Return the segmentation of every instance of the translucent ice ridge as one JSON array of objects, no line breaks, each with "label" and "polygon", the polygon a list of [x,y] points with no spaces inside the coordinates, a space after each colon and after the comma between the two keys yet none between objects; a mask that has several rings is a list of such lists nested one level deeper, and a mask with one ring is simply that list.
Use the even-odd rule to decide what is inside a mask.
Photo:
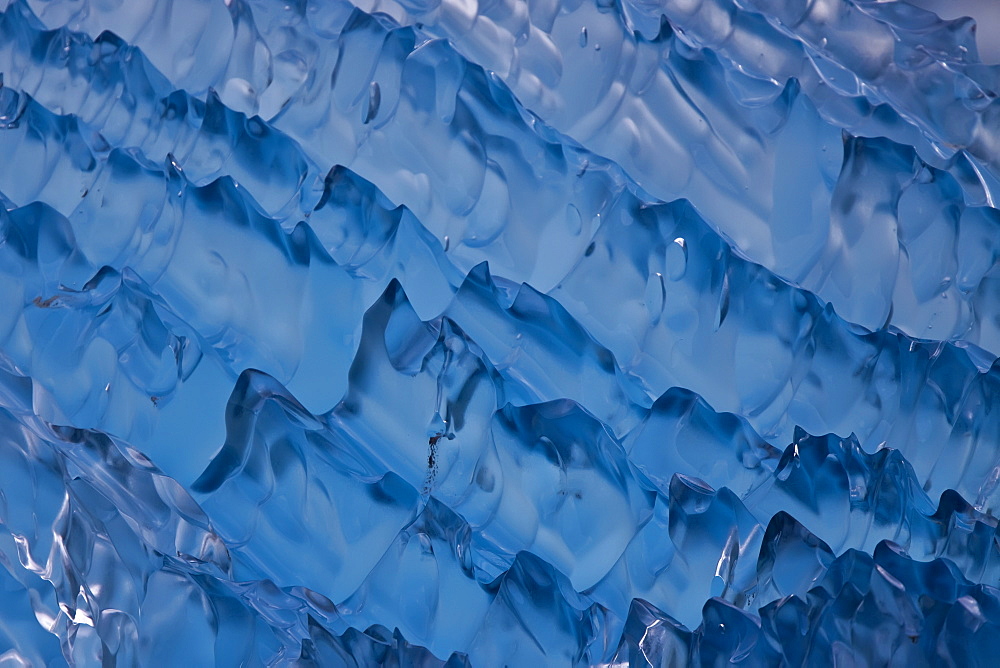
[{"label": "translucent ice ridge", "polygon": [[1000,364],[1000,160],[1000,69],[979,63],[972,20],[945,21],[903,2],[726,0],[496,0],[0,0],[0,664],[32,665],[340,666],[989,665],[1000,652]]}]

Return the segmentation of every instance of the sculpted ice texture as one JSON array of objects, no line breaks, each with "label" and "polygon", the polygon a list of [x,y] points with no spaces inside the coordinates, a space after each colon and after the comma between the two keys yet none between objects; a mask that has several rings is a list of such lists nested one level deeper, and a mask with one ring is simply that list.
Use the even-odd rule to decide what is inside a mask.
[{"label": "sculpted ice texture", "polygon": [[0,493],[0,659],[19,665],[665,665],[884,663],[989,665],[999,604],[997,338],[996,69],[979,64],[969,20],[947,22],[904,4],[822,0],[814,2],[300,2],[191,0],[124,2],[0,2]]},{"label": "sculpted ice texture", "polygon": [[[794,75],[802,85],[819,76],[826,92],[833,74],[823,72],[822,63],[839,66],[816,55],[816,69],[779,75],[755,64],[767,55],[801,68],[802,46],[773,29],[758,15],[745,27],[740,20],[745,14],[703,3],[695,9],[686,3],[665,3],[667,16],[677,13],[707,29],[729,34],[746,51],[734,70],[706,49],[689,53],[688,44],[703,45],[701,32],[660,33],[659,8],[653,5],[656,29],[644,35],[653,42],[624,33],[614,13],[585,2],[545,11],[539,2],[526,15],[515,10],[516,3],[493,3],[467,22],[455,21],[461,2],[400,6],[391,2],[373,6],[449,38],[463,54],[497,72],[532,112],[586,146],[617,161],[648,191],[661,198],[687,197],[744,254],[833,303],[846,317],[873,330],[888,322],[911,334],[931,338],[966,337],[974,319],[967,314],[969,295],[951,284],[955,275],[921,268],[922,275],[936,277],[930,295],[919,287],[906,237],[897,238],[896,227],[924,227],[910,215],[894,212],[896,192],[857,193],[858,175],[841,162],[841,127],[867,136],[871,131],[853,127],[854,121],[830,116],[808,86],[809,97],[801,95],[799,85],[783,85]],[[963,153],[955,155],[952,166],[931,149],[927,158],[960,174],[975,201],[992,201],[991,188]],[[888,135],[921,145],[929,141],[912,132]],[[958,46],[946,34],[934,35],[944,48],[961,54]],[[590,76],[597,62],[607,71],[607,77]],[[946,327],[946,334],[926,334],[926,326]],[[919,66],[944,65],[926,54]],[[870,23],[851,21],[852,36]],[[910,185],[905,181],[888,186],[895,192]],[[848,69],[839,76],[857,80]],[[875,256],[878,274],[870,273]],[[980,344],[978,332],[969,339]]]}]

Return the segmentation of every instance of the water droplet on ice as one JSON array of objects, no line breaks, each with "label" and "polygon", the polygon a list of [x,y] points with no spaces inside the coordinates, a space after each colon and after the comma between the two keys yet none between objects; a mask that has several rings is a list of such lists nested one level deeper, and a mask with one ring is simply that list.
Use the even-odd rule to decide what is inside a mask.
[{"label": "water droplet on ice", "polygon": [[579,40],[580,47],[586,47],[588,40],[588,32],[586,26],[581,29]]},{"label": "water droplet on ice", "polygon": [[666,270],[668,278],[672,281],[677,281],[683,278],[686,272],[687,260],[687,251],[686,242],[683,238],[677,237],[668,246],[666,252]]},{"label": "water droplet on ice", "polygon": [[663,274],[655,272],[648,277],[645,295],[645,304],[648,312],[651,325],[657,325],[665,307],[666,293]]}]

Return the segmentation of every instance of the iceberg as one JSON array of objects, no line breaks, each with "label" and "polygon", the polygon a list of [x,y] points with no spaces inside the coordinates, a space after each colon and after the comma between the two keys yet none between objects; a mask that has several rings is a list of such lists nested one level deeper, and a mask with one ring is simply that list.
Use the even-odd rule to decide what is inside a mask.
[{"label": "iceberg", "polygon": [[0,595],[0,664],[22,666],[336,666],[991,665],[1000,625],[1000,241],[1000,67],[980,59],[973,19],[945,19],[902,0],[619,0],[139,0],[7,0],[0,3]]}]

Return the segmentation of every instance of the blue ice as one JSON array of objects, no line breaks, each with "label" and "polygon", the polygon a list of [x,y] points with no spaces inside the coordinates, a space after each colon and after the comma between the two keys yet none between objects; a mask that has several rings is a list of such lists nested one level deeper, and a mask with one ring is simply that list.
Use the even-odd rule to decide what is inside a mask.
[{"label": "blue ice", "polygon": [[0,664],[16,666],[550,666],[991,665],[1000,651],[1000,269],[1000,67],[970,18],[943,18],[903,0],[528,0],[0,0]]}]

